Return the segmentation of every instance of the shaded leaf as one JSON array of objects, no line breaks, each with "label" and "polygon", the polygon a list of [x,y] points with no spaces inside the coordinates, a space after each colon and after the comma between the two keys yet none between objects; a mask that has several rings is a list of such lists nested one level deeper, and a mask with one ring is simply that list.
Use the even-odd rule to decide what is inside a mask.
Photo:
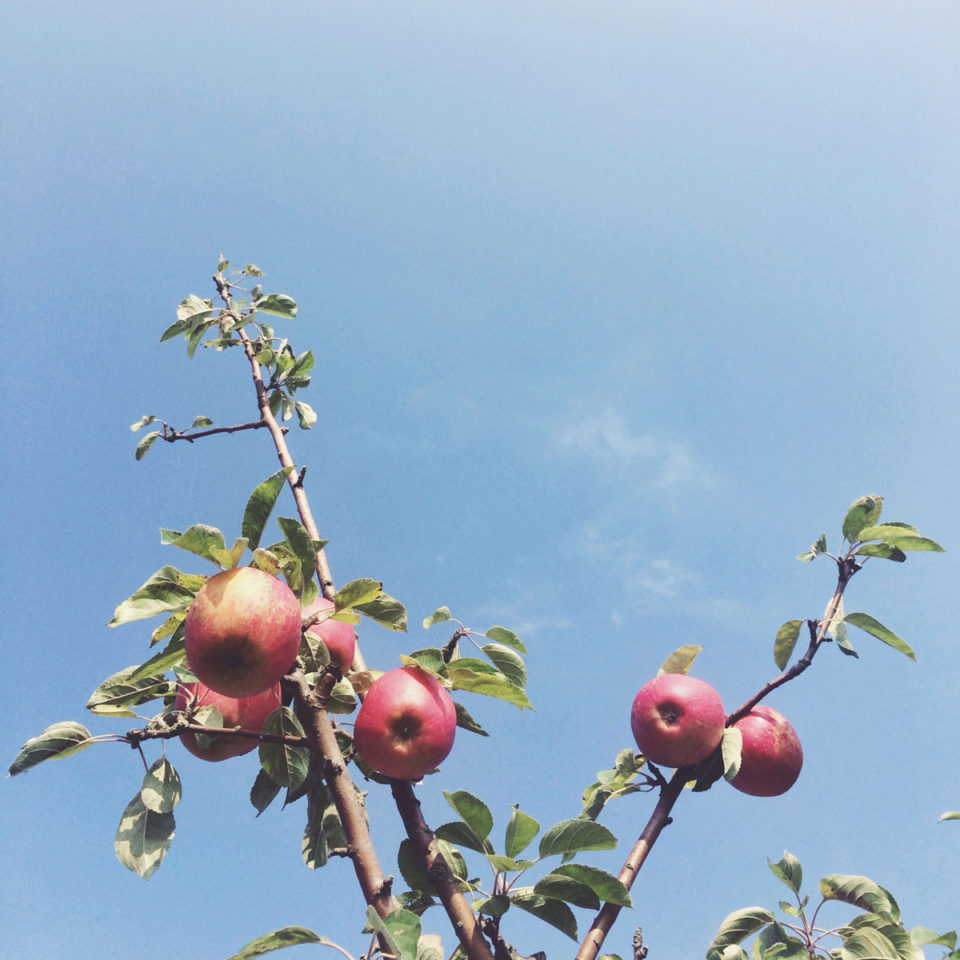
[{"label": "shaded leaf", "polygon": [[896,948],[885,935],[878,930],[867,927],[856,930],[844,938],[839,954],[841,960],[900,960],[900,955]]},{"label": "shaded leaf", "polygon": [[375,600],[354,604],[353,609],[389,629],[400,632],[406,632],[407,626],[407,611],[401,602],[382,592]]},{"label": "shaded leaf", "polygon": [[904,562],[906,558],[905,554],[900,548],[885,542],[868,543],[861,546],[855,551],[855,555],[861,556],[882,558],[890,560],[894,562]]},{"label": "shaded leaf", "polygon": [[567,904],[559,900],[551,899],[535,893],[529,888],[520,888],[513,891],[510,895],[511,904],[535,916],[553,926],[574,940],[578,939],[576,919]]},{"label": "shaded leaf", "polygon": [[131,684],[138,683],[145,678],[158,676],[166,670],[183,663],[185,658],[184,639],[184,633],[181,620],[176,632],[164,649],[160,651],[137,668],[127,678],[127,682]]},{"label": "shaded leaf", "polygon": [[421,922],[417,915],[407,910],[397,910],[381,919],[372,906],[367,909],[367,919],[369,927],[375,932],[383,936],[390,950],[398,960],[416,960],[418,943],[421,931]]},{"label": "shaded leaf", "polygon": [[[294,788],[300,785],[306,777],[309,767],[310,752],[306,747],[296,746],[282,743],[260,742],[259,747],[259,754],[262,766],[278,785]],[[304,731],[295,714],[288,707],[281,707],[269,714],[262,727],[262,731],[294,737],[304,737]]]},{"label": "shaded leaf", "polygon": [[954,950],[957,945],[957,934],[955,930],[944,934],[940,934],[930,928],[922,926],[915,926],[911,932],[911,938],[914,944],[919,946],[928,945],[938,945],[943,946],[950,950]]},{"label": "shaded leaf", "polygon": [[577,906],[595,910],[599,908],[600,900],[592,889],[572,878],[552,872],[539,880],[534,887],[534,893],[547,897],[567,902]]},{"label": "shaded leaf", "polygon": [[220,566],[234,566],[236,561],[225,565],[226,558],[232,555],[232,550],[228,553],[222,532],[218,529],[206,524],[195,524],[183,532],[161,528],[161,543],[165,545],[173,545],[199,556],[212,561]]},{"label": "shaded leaf", "polygon": [[437,837],[457,846],[465,847],[481,853],[492,853],[493,849],[489,842],[479,838],[464,821],[452,821],[439,825],[434,832]]},{"label": "shaded leaf", "polygon": [[322,944],[331,943],[327,938],[319,936],[306,928],[298,926],[289,926],[269,932],[256,938],[226,960],[252,960],[267,953],[290,946],[309,943]]},{"label": "shaded leaf", "polygon": [[506,828],[505,839],[505,852],[509,858],[514,858],[526,848],[540,830],[540,823],[536,820],[519,809],[518,805],[514,804],[512,808],[510,819]]},{"label": "shaded leaf", "polygon": [[504,645],[496,643],[489,643],[482,646],[484,652],[503,675],[510,681],[521,688],[525,688],[527,679],[527,671],[523,660],[514,650]]},{"label": "shaded leaf", "polygon": [[295,556],[300,560],[302,568],[306,571],[311,571],[315,568],[316,556],[319,548],[318,543],[312,540],[306,530],[300,522],[294,518],[282,517],[277,517],[277,522]]},{"label": "shaded leaf", "polygon": [[868,633],[874,636],[907,656],[912,660],[916,660],[916,655],[909,645],[886,627],[870,615],[860,612],[845,614],[844,621],[858,627]]},{"label": "shaded leaf", "polygon": [[334,602],[336,611],[352,608],[356,604],[370,601],[375,599],[382,594],[383,583],[369,578],[358,578],[344,585],[337,591]]},{"label": "shaded leaf", "polygon": [[474,903],[474,908],[477,913],[495,917],[503,915],[510,908],[510,901],[508,896],[504,895],[495,895],[480,901]]},{"label": "shaded leaf", "polygon": [[149,878],[159,866],[166,854],[174,836],[175,820],[171,812],[160,813],[147,809],[138,791],[123,812],[116,834],[114,844],[117,857],[124,866],[145,879]]},{"label": "shaded leaf", "polygon": [[444,670],[443,652],[438,648],[424,648],[408,654],[401,654],[400,659],[406,665],[418,665],[436,675],[441,675]]},{"label": "shaded leaf", "polygon": [[256,810],[258,816],[267,808],[280,792],[281,786],[274,781],[261,766],[250,792],[250,801]]},{"label": "shaded leaf", "polygon": [[775,638],[774,649],[774,657],[777,668],[784,670],[794,650],[803,621],[799,619],[793,619],[785,622],[779,627]]},{"label": "shaded leaf", "polygon": [[295,468],[291,466],[282,468],[259,484],[250,495],[245,508],[242,523],[241,533],[248,541],[249,548],[254,551],[259,545],[264,529],[278,497],[287,477]]},{"label": "shaded leaf", "polygon": [[532,708],[526,693],[493,667],[485,662],[469,658],[450,662],[447,669],[447,676],[455,688],[472,692],[504,700],[517,706],[521,709]]},{"label": "shaded leaf", "polygon": [[457,726],[469,732],[475,733],[482,736],[489,736],[489,733],[483,729],[462,704],[455,701],[454,705],[456,712],[456,722]]},{"label": "shaded leaf", "polygon": [[293,298],[283,294],[270,294],[257,300],[254,306],[257,311],[288,318],[295,318],[297,313],[297,305]]},{"label": "shaded leaf", "polygon": [[82,724],[72,721],[62,721],[50,725],[39,735],[26,741],[9,767],[8,776],[15,776],[46,760],[62,758],[78,752],[88,746],[93,741],[90,732]]},{"label": "shaded leaf", "polygon": [[691,668],[696,657],[703,650],[702,645],[688,644],[676,649],[669,655],[658,670],[658,676],[665,674],[687,674]]},{"label": "shaded leaf", "polygon": [[578,819],[568,819],[560,822],[549,828],[542,836],[539,847],[539,857],[578,852],[579,851],[613,849],[616,845],[616,838],[607,828],[593,821]]}]

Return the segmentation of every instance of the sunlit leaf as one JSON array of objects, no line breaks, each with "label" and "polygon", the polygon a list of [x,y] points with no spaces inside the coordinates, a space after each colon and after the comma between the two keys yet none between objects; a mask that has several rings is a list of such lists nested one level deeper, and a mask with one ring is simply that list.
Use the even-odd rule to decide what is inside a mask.
[{"label": "sunlit leaf", "polygon": [[478,838],[482,840],[487,838],[493,825],[493,818],[489,809],[479,798],[464,790],[451,792],[444,791],[443,794],[448,803],[461,818],[471,829]]},{"label": "sunlit leaf", "polygon": [[139,462],[146,454],[157,438],[160,434],[160,431],[151,431],[142,438],[135,449],[135,459]]},{"label": "sunlit leaf", "polygon": [[865,876],[836,874],[825,877],[819,882],[819,889],[826,900],[838,900],[878,914],[891,916],[895,920],[899,920],[899,911],[895,902],[887,891]]},{"label": "sunlit leaf", "polygon": [[785,849],[781,861],[775,862],[768,859],[768,866],[773,873],[795,893],[799,893],[802,883],[802,867],[798,859]]},{"label": "sunlit leaf", "polygon": [[862,530],[876,524],[882,511],[883,497],[876,495],[869,495],[857,499],[850,505],[844,518],[842,531],[845,539],[852,543],[857,541]]},{"label": "sunlit leaf", "polygon": [[946,811],[938,817],[938,822],[950,820],[960,820],[960,811]]},{"label": "sunlit leaf", "polygon": [[721,754],[723,765],[723,776],[728,781],[732,781],[738,773],[741,765],[742,741],[742,732],[735,726],[731,726],[724,729],[721,744]]},{"label": "sunlit leaf", "polygon": [[207,578],[200,575],[185,574],[171,566],[165,566],[152,575],[138,590],[116,608],[113,619],[109,621],[108,626],[115,626],[138,619],[149,617],[162,612],[174,612],[188,608],[197,592]]},{"label": "sunlit leaf", "polygon": [[297,313],[297,305],[293,298],[283,294],[270,294],[257,300],[255,306],[257,311],[288,318],[295,318]]},{"label": "sunlit leaf", "polygon": [[222,532],[215,527],[205,524],[195,524],[183,532],[161,528],[161,543],[165,545],[173,545],[199,556],[212,561],[220,566],[224,566],[224,560],[228,553]]},{"label": "sunlit leaf", "polygon": [[148,425],[158,419],[153,415],[144,415],[136,422],[130,425],[130,430],[135,432],[139,430],[144,426]]},{"label": "sunlit leaf", "polygon": [[687,674],[691,668],[696,657],[703,650],[702,645],[688,644],[676,649],[669,655],[658,670],[658,676],[665,674]]},{"label": "sunlit leaf", "polygon": [[422,621],[424,629],[428,629],[435,624],[446,621],[451,619],[451,613],[448,607],[442,606]]},{"label": "sunlit leaf", "polygon": [[870,615],[860,612],[845,614],[844,620],[872,635],[907,656],[912,660],[916,660],[916,655],[910,646],[890,630]]},{"label": "sunlit leaf", "polygon": [[519,809],[518,805],[513,805],[510,819],[506,828],[505,841],[505,852],[508,857],[514,858],[523,851],[540,831],[540,823],[536,820]]},{"label": "sunlit leaf", "polygon": [[757,933],[764,927],[775,921],[774,913],[764,908],[755,906],[740,909],[728,914],[721,924],[707,950],[708,956],[715,951],[720,953],[729,945],[739,943],[747,937]]},{"label": "sunlit leaf", "polygon": [[406,910],[396,910],[382,919],[372,906],[367,909],[367,924],[377,933],[384,937],[390,950],[398,960],[416,960],[418,943],[421,931],[421,923],[416,914]]},{"label": "sunlit leaf", "polygon": [[317,415],[311,406],[307,403],[303,401],[295,401],[294,407],[298,420],[301,429],[311,429],[317,422]]},{"label": "sunlit leaf", "polygon": [[166,854],[174,836],[175,820],[172,812],[155,812],[145,807],[139,790],[123,812],[116,834],[114,844],[117,857],[124,866],[145,879],[149,878],[159,866]]},{"label": "sunlit leaf", "polygon": [[526,667],[522,658],[512,648],[496,643],[483,644],[482,649],[501,673],[510,681],[520,687],[525,689],[527,678]]},{"label": "sunlit leaf", "polygon": [[232,955],[226,960],[252,960],[267,953],[290,946],[310,943],[317,944],[327,944],[331,942],[328,938],[321,937],[306,928],[298,926],[289,926],[269,932],[256,938],[250,942],[237,953]]},{"label": "sunlit leaf", "polygon": [[383,583],[369,578],[358,578],[342,586],[337,592],[334,601],[336,610],[350,609],[356,604],[370,601],[375,599],[382,594]]},{"label": "sunlit leaf", "polygon": [[88,746],[93,740],[87,728],[81,724],[73,721],[62,721],[50,725],[39,735],[26,741],[8,769],[8,775],[15,776],[46,760],[66,757],[78,752]]},{"label": "sunlit leaf", "polygon": [[532,708],[526,693],[493,667],[485,662],[467,658],[449,663],[446,675],[455,688],[476,693],[507,701],[521,709]]},{"label": "sunlit leaf", "polygon": [[598,850],[613,849],[616,845],[616,838],[606,827],[591,821],[579,819],[572,819],[562,821],[549,828],[541,838],[539,846],[540,857],[571,853],[588,850]]},{"label": "sunlit leaf", "polygon": [[174,693],[177,685],[160,674],[142,677],[137,680],[131,680],[132,675],[141,671],[141,665],[133,665],[115,673],[102,682],[91,695],[86,704],[86,708],[95,714],[107,716],[137,716],[131,707]]},{"label": "sunlit leaf", "polygon": [[380,625],[397,632],[406,632],[407,626],[407,611],[401,602],[385,593],[381,593],[376,599],[369,601],[354,604],[352,609],[362,614]]},{"label": "sunlit leaf", "polygon": [[157,813],[170,813],[180,801],[182,790],[180,778],[173,766],[164,758],[159,758],[149,769],[144,778],[140,794],[142,801],[147,810]]},{"label": "sunlit leaf", "polygon": [[626,886],[618,878],[603,870],[586,864],[571,863],[557,867],[552,871],[552,875],[559,875],[571,878],[591,889],[600,900],[629,908],[633,905]]},{"label": "sunlit leaf", "polygon": [[516,634],[504,627],[498,625],[490,627],[486,632],[485,636],[490,639],[510,647],[523,654],[528,653],[524,645]]}]

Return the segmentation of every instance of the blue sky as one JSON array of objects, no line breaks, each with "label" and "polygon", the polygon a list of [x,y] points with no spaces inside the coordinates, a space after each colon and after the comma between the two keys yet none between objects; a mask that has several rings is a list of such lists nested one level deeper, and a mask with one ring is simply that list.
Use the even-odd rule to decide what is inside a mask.
[{"label": "blue sky", "polygon": [[[269,288],[294,295],[301,315],[286,328],[295,347],[318,354],[309,398],[322,422],[291,437],[338,583],[373,575],[419,620],[442,603],[473,627],[507,624],[528,643],[533,715],[493,702],[470,702],[492,738],[459,737],[454,754],[419,792],[432,824],[451,818],[439,790],[469,789],[490,803],[501,832],[513,802],[548,825],[578,812],[581,791],[630,739],[632,695],[677,645],[704,644],[695,672],[715,685],[731,710],[775,673],[771,642],[782,620],[820,615],[832,588],[830,563],[794,560],[824,530],[835,547],[845,506],[865,492],[885,495],[887,517],[913,522],[949,553],[869,566],[851,585],[847,609],[866,610],[902,634],[919,653],[915,664],[862,635],[856,663],[827,648],[809,673],[771,698],[801,733],[807,762],[796,788],[779,800],[750,799],[723,786],[682,800],[606,947],[624,956],[639,924],[655,957],[701,956],[724,914],[753,902],[773,906],[783,890],[764,865],[787,848],[803,861],[809,883],[830,872],[866,873],[896,893],[908,924],[957,927],[957,826],[936,816],[960,805],[956,547],[960,542],[956,296],[960,200],[957,184],[960,10],[949,2],[378,4],[32,4],[12,0],[4,15],[1,314],[7,334],[3,430],[4,757],[56,719],[81,719],[99,733],[117,728],[84,712],[87,696],[107,674],[143,658],[151,624],[105,628],[115,606],[162,564],[192,561],[161,546],[157,529],[207,521],[236,536],[247,494],[276,467],[265,438],[249,434],[157,449],[136,464],[128,425],[146,412],[183,426],[199,413],[229,424],[255,415],[248,377],[238,359],[156,342],[187,292],[207,296],[218,252],[263,267]],[[252,756],[213,766],[171,749],[185,786],[172,852],[149,883],[120,867],[111,848],[117,821],[143,775],[131,750],[105,745],[6,782],[2,789],[4,954],[12,958],[225,957],[265,930],[300,923],[360,953],[366,946],[352,873],[341,863],[311,875],[299,857],[302,810],[269,811],[255,821],[246,795],[257,768]],[[604,815],[621,846],[585,860],[615,871],[653,805],[634,795]],[[368,660],[385,669],[430,639],[416,626],[401,639],[366,624],[359,635]],[[375,838],[389,872],[400,831],[389,797],[370,792]],[[554,931],[504,922],[517,948],[561,957],[574,946]]]}]

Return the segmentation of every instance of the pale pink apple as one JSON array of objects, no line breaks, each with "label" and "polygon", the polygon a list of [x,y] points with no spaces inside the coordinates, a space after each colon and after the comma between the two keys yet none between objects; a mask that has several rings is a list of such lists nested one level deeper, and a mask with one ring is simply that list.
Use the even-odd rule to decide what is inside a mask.
[{"label": "pale pink apple", "polygon": [[749,795],[767,797],[783,794],[792,787],[798,778],[803,764],[802,746],[794,728],[780,712],[760,703],[734,725],[742,734],[741,764],[738,773],[730,782],[735,788]]},{"label": "pale pink apple", "polygon": [[436,767],[449,754],[454,741],[456,726],[456,711],[452,700],[435,676],[417,666],[408,665],[388,671],[375,680],[366,695],[358,712],[354,727],[354,744],[359,755],[368,766],[388,777],[411,780],[418,779]]},{"label": "pale pink apple", "polygon": [[227,696],[241,698],[251,696],[272,687],[293,664],[299,651],[301,612],[297,597],[284,582],[264,571],[251,567],[238,567],[216,574],[205,582],[198,592],[185,618],[185,648],[188,665],[195,675],[212,690]]},{"label": "pale pink apple", "polygon": [[[253,696],[239,699],[225,696],[210,689],[202,683],[180,684],[174,706],[174,710],[181,711],[189,706],[197,708],[204,706],[215,706],[223,716],[223,728],[240,728],[259,732],[267,716],[281,705],[281,691],[279,683]],[[217,736],[206,746],[200,745],[194,733],[188,731],[180,735],[180,740],[189,752],[202,759],[213,762],[248,753],[258,746],[258,740],[251,738]]]},{"label": "pale pink apple", "polygon": [[323,641],[330,653],[331,661],[336,663],[345,671],[349,670],[355,654],[356,636],[353,625],[328,618],[327,612],[334,613],[334,603],[321,595],[303,609],[302,614],[304,618],[321,613],[321,620],[308,628],[307,633],[314,635]]},{"label": "pale pink apple", "polygon": [[631,712],[631,727],[639,749],[648,760],[668,767],[678,767],[696,763],[711,754],[721,741],[725,724],[725,713],[721,699],[713,687],[704,681],[684,674],[669,673],[658,676],[644,684],[636,695]]}]

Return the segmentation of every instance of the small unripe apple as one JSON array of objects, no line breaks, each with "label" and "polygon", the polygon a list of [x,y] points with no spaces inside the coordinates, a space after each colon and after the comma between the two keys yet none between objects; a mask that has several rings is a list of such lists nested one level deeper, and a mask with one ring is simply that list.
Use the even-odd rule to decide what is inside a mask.
[{"label": "small unripe apple", "polygon": [[[180,684],[174,706],[174,710],[181,711],[190,706],[215,706],[223,716],[223,728],[239,727],[248,730],[259,731],[267,717],[281,705],[281,691],[279,683],[256,695],[240,699],[227,697],[212,690],[202,683]],[[217,736],[207,747],[197,741],[196,734],[188,731],[180,735],[180,740],[189,752],[204,760],[215,762],[248,753],[258,746],[258,740],[251,738]]]},{"label": "small unripe apple", "polygon": [[737,789],[749,795],[768,797],[783,794],[793,786],[799,776],[803,762],[802,746],[794,728],[781,713],[766,705],[760,704],[751,709],[749,713],[734,724],[742,736],[741,764],[738,773],[730,782]]},{"label": "small unripe apple", "polygon": [[355,656],[356,636],[353,625],[325,617],[328,611],[333,612],[335,603],[320,595],[302,610],[302,616],[306,618],[314,614],[322,614],[322,619],[307,629],[307,633],[322,639],[330,654],[331,661],[337,663],[345,671],[349,670]]},{"label": "small unripe apple", "polygon": [[293,664],[299,651],[301,612],[297,597],[284,582],[264,571],[251,567],[237,567],[214,575],[201,586],[185,618],[185,648],[188,665],[195,675],[212,690],[230,697],[248,697],[272,687]]},{"label": "small unripe apple", "polygon": [[631,712],[631,727],[639,749],[648,760],[668,767],[680,767],[698,762],[713,752],[721,741],[725,724],[725,713],[721,699],[713,687],[704,681],[684,674],[669,673],[658,676],[644,684],[636,695]]},{"label": "small unripe apple", "polygon": [[367,765],[383,775],[398,779],[417,780],[436,767],[449,754],[454,741],[456,726],[456,711],[452,700],[435,676],[417,666],[408,665],[385,672],[373,682],[359,709],[354,726],[354,743],[356,751]]}]

